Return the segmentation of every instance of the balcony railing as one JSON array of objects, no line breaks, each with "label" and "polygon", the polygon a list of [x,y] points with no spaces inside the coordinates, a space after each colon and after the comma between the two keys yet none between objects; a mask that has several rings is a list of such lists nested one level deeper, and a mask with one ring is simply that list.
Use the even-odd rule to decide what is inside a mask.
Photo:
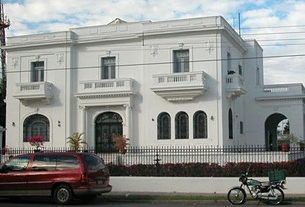
[{"label": "balcony railing", "polygon": [[176,73],[172,74],[162,74],[153,76],[154,82],[152,89],[156,94],[164,98],[169,101],[189,100],[193,100],[197,96],[203,94],[206,89],[205,73],[201,71],[201,72]]},{"label": "balcony railing", "polygon": [[53,87],[52,83],[46,82],[31,82],[29,83],[17,83],[16,86],[17,89],[16,90],[14,97],[22,101],[26,101],[43,99],[48,100],[52,98],[53,94]]},{"label": "balcony railing", "polygon": [[174,87],[179,85],[190,86],[203,86],[204,84],[204,77],[203,72],[191,72],[187,73],[183,73],[165,74],[155,75],[154,78],[154,85],[157,87],[168,87],[172,86]]},{"label": "balcony railing", "polygon": [[108,80],[103,80],[85,81],[81,81],[79,85],[79,91],[78,96],[82,96],[99,95],[105,96],[106,95],[128,95],[133,94],[134,90],[133,89],[133,80],[131,79],[106,79]]},{"label": "balcony railing", "polygon": [[228,93],[228,97],[234,97],[239,96],[246,93],[246,91],[244,87],[244,79],[241,75],[237,74],[230,74],[226,76],[226,92]]},{"label": "balcony railing", "polygon": [[304,88],[302,84],[277,84],[273,85],[265,85],[263,89],[261,94],[255,99],[257,100],[278,99],[301,98],[305,98],[305,92]]}]

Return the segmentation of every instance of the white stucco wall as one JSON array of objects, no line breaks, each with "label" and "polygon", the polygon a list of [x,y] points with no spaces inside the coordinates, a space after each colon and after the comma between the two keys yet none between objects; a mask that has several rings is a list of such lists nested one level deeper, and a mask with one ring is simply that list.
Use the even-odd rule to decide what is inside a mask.
[{"label": "white stucco wall", "polygon": [[[62,147],[66,146],[66,138],[74,132],[85,132],[85,138],[90,146],[94,146],[95,140],[95,118],[101,113],[111,111],[120,114],[123,120],[123,134],[129,137],[132,145],[148,146],[153,145],[200,145],[265,144],[264,124],[267,117],[276,112],[282,113],[289,118],[292,132],[299,136],[304,135],[304,102],[299,94],[288,93],[299,98],[288,98],[283,95],[283,100],[277,99],[256,101],[257,97],[264,96],[262,51],[259,45],[254,40],[244,41],[238,35],[221,17],[207,17],[181,20],[158,22],[142,22],[78,28],[65,32],[41,34],[9,38],[7,48],[7,125],[7,144],[11,147],[25,147],[29,145],[23,142],[23,122],[27,116],[38,113],[48,117],[50,124],[50,141],[45,146]],[[206,90],[192,100],[174,101],[169,101],[162,97],[152,90],[155,85],[155,76],[161,74],[173,74],[173,52],[177,49],[189,49],[190,72],[203,72],[205,76],[205,84]],[[116,79],[129,79],[132,84],[133,95],[101,95],[95,92],[79,95],[84,92],[84,82],[101,80],[101,57],[116,56]],[[45,61],[45,81],[53,84],[53,96],[49,103],[31,100],[26,104],[21,100],[14,97],[17,83],[30,83],[30,63],[39,60]],[[232,62],[232,68],[237,74],[239,63],[243,68],[243,74],[245,94],[233,97],[228,96],[226,79],[227,75],[227,63],[226,56],[227,52],[231,52]],[[199,110],[207,113],[208,133],[208,139],[193,139],[193,114]],[[187,112],[189,119],[189,139],[175,140],[175,115],[181,111]],[[157,117],[162,112],[167,112],[171,117],[171,140],[157,140]],[[230,107],[233,112],[234,139],[228,139],[228,111]],[[255,79],[256,67],[260,69],[260,80],[258,86]],[[239,122],[244,122],[244,133],[240,135]]]},{"label": "white stucco wall", "polygon": [[[134,192],[151,193],[149,192],[158,193],[182,193],[205,194],[227,194],[230,188],[241,185],[240,184],[237,177],[218,177],[214,178],[200,177],[196,178],[192,177],[188,178],[180,177],[111,177],[110,182],[113,187],[112,192],[130,193]],[[288,177],[286,180],[285,189],[284,192],[287,195],[291,194],[296,195],[305,195],[305,190],[303,185],[305,178],[295,177]],[[253,178],[262,181],[268,181],[268,178]]]}]

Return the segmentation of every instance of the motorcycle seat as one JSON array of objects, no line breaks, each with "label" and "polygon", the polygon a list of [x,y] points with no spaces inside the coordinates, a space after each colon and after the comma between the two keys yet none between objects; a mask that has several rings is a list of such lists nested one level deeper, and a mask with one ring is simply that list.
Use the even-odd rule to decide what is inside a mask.
[{"label": "motorcycle seat", "polygon": [[270,182],[268,181],[264,181],[266,182],[260,182],[261,186],[264,187],[270,186]]}]

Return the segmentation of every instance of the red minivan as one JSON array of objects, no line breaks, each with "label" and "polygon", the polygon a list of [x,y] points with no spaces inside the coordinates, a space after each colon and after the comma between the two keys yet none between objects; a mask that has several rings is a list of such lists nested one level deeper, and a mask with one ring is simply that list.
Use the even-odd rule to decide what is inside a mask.
[{"label": "red minivan", "polygon": [[109,171],[101,158],[94,154],[83,152],[40,152],[38,153],[34,153],[19,155],[12,158],[2,165],[0,169],[0,196],[10,197],[15,196],[51,196],[58,204],[68,204],[74,197],[85,198],[93,198],[102,193],[110,192],[112,187],[109,183]]}]

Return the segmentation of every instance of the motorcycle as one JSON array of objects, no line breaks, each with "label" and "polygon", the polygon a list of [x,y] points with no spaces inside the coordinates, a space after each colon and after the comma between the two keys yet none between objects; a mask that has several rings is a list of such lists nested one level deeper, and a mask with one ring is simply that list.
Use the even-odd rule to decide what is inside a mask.
[{"label": "motorcycle", "polygon": [[284,194],[283,190],[285,189],[284,184],[286,183],[286,179],[285,175],[283,171],[271,171],[267,174],[269,174],[269,182],[262,182],[254,179],[248,178],[248,174],[250,167],[249,167],[246,172],[239,177],[239,181],[242,183],[239,187],[235,187],[231,188],[228,192],[227,197],[230,203],[234,205],[243,205],[246,201],[246,188],[253,199],[260,200],[272,205],[278,205],[282,203],[284,199]]}]

